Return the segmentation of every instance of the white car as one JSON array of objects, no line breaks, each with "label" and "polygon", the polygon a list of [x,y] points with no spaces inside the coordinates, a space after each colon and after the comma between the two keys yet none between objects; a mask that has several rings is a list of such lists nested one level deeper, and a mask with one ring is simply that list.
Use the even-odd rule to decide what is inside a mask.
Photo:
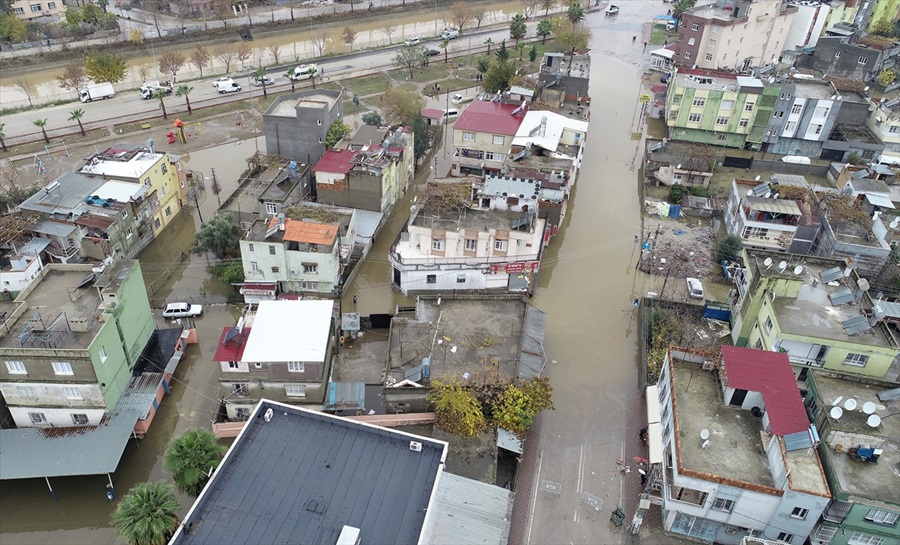
[{"label": "white car", "polygon": [[703,286],[700,280],[696,278],[688,277],[686,281],[688,293],[691,298],[700,299],[704,299],[704,293]]},{"label": "white car", "polygon": [[169,303],[163,311],[163,317],[169,319],[173,319],[198,316],[202,314],[203,309],[202,305],[183,302]]},{"label": "white car", "polygon": [[404,43],[407,46],[411,46],[418,45],[422,42],[421,41],[419,37],[412,37],[407,39]]},{"label": "white car", "polygon": [[473,101],[475,97],[466,96],[459,94],[454,94],[451,98],[451,102],[456,105],[457,105]]},{"label": "white car", "polygon": [[605,15],[617,15],[619,12],[619,6],[615,5],[609,5],[605,11]]},{"label": "white car", "polygon": [[295,81],[312,78],[314,74],[318,73],[318,69],[316,64],[302,64],[294,68],[293,74],[289,78]]},{"label": "white car", "polygon": [[215,88],[218,88],[219,83],[222,83],[234,81],[229,77],[220,77],[212,82],[212,86]]},{"label": "white car", "polygon": [[226,78],[215,81],[214,85],[218,93],[223,94],[231,92],[236,92],[241,91],[242,87],[231,79],[230,78]]},{"label": "white car", "polygon": [[274,85],[274,80],[267,76],[264,76],[260,78],[254,78],[254,85],[259,87],[265,84],[265,86],[270,86]]}]

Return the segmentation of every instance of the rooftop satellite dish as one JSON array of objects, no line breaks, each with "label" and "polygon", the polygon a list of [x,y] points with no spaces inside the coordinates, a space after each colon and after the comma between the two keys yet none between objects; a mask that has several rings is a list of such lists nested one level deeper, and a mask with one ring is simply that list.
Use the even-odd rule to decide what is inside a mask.
[{"label": "rooftop satellite dish", "polygon": [[799,265],[795,267],[793,271],[795,275],[800,275],[803,271],[803,266]]},{"label": "rooftop satellite dish", "polygon": [[877,406],[874,402],[869,401],[864,403],[862,409],[865,414],[870,415],[874,414],[876,410]]},{"label": "rooftop satellite dish", "polygon": [[867,421],[867,425],[873,428],[875,428],[879,427],[881,422],[881,418],[878,414],[873,414],[868,417]]},{"label": "rooftop satellite dish", "polygon": [[679,163],[676,167],[677,169],[681,169],[682,165],[680,164]]},{"label": "rooftop satellite dish", "polygon": [[755,181],[759,181],[761,178],[760,174],[759,176],[758,174],[755,178]]},{"label": "rooftop satellite dish", "polygon": [[785,261],[780,261],[778,267],[778,268],[780,272],[784,272],[786,270],[787,266],[787,262]]},{"label": "rooftop satellite dish", "polygon": [[838,406],[841,401],[843,400],[843,396],[839,396],[833,401],[832,406]]},{"label": "rooftop satellite dish", "polygon": [[866,278],[860,278],[857,284],[858,287],[861,291],[866,292],[870,289],[870,285]]},{"label": "rooftop satellite dish", "polygon": [[852,398],[848,398],[844,403],[844,409],[848,411],[852,411],[856,409],[857,407],[857,401]]},{"label": "rooftop satellite dish", "polygon": [[836,406],[831,409],[829,413],[832,419],[839,420],[843,414],[843,410],[839,407]]},{"label": "rooftop satellite dish", "polygon": [[865,92],[868,92],[869,90],[869,86],[865,86],[864,89]]},{"label": "rooftop satellite dish", "polygon": [[705,441],[705,440],[709,439],[710,434],[709,430],[704,428],[700,432],[700,438]]},{"label": "rooftop satellite dish", "polygon": [[764,264],[766,268],[770,267],[772,265],[773,261],[771,258],[767,258],[764,260]]},{"label": "rooftop satellite dish", "polygon": [[900,226],[900,217],[896,217],[890,224],[890,228],[894,229]]}]

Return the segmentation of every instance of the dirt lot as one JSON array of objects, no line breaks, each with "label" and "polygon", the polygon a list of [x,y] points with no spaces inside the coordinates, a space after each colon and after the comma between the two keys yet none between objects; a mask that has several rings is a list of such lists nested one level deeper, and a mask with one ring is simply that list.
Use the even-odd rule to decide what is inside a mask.
[{"label": "dirt lot", "polygon": [[710,219],[686,216],[676,219],[653,214],[645,216],[645,231],[644,242],[650,245],[649,249],[644,249],[640,267],[642,271],[649,274],[679,278],[694,277],[704,279],[714,275],[714,265],[712,255],[716,241],[716,237]]}]

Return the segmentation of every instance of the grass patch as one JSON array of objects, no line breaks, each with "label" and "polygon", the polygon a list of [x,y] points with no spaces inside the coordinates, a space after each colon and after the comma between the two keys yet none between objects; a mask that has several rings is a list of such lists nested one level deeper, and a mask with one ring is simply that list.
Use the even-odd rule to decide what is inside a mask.
[{"label": "grass patch", "polygon": [[439,83],[442,95],[449,91],[451,92],[469,88],[478,85],[473,79],[457,78],[449,78],[435,83]]},{"label": "grass patch", "polygon": [[655,45],[663,45],[667,41],[668,37],[665,24],[655,24],[652,28],[651,32],[650,41],[649,43]]},{"label": "grass patch", "polygon": [[369,76],[364,76],[351,79],[344,81],[344,85],[350,89],[356,94],[361,96],[365,96],[384,92],[388,85],[388,80],[382,74],[374,74]]},{"label": "grass patch", "polygon": [[[74,133],[65,135],[64,137],[51,137],[51,144],[66,143],[70,153],[72,153],[72,147],[91,143],[95,142],[99,139],[109,136],[109,131],[105,128],[87,129],[83,137],[75,126]],[[14,145],[8,145],[8,153],[23,154],[38,154],[39,157],[46,162],[48,160],[45,147],[46,143],[39,134],[36,141]],[[27,163],[33,163],[33,157],[22,160]],[[59,153],[58,149],[53,153]]]},{"label": "grass patch", "polygon": [[[430,65],[426,68],[421,68],[413,71],[414,76],[412,81],[420,83],[429,82],[448,77],[452,67],[452,63],[444,63],[442,59],[440,62],[432,60]],[[395,69],[388,72],[389,77],[397,81],[408,81],[409,71],[405,69]]]},{"label": "grass patch", "polygon": [[361,101],[359,106],[355,105],[352,100],[343,100],[343,113],[345,116],[367,111],[372,109],[365,103]]}]

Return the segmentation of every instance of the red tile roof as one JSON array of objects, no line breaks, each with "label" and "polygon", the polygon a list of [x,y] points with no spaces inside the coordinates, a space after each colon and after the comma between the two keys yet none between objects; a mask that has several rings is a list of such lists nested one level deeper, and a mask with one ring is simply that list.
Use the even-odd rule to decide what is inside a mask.
[{"label": "red tile roof", "polygon": [[439,109],[433,108],[425,108],[421,110],[421,115],[426,118],[431,119],[440,119],[443,115],[444,111]]},{"label": "red tile roof", "polygon": [[[337,236],[338,230],[338,225],[325,224],[311,221],[300,221],[287,218],[285,222],[285,230],[282,236],[283,240],[305,243],[316,244],[329,245],[333,244]],[[277,218],[272,218],[268,227],[271,229],[277,225]]]},{"label": "red tile roof", "polygon": [[733,388],[758,392],[762,394],[772,433],[782,436],[809,430],[810,424],[787,354],[762,350],[729,346],[722,346],[722,353],[727,385]]},{"label": "red tile roof", "polygon": [[351,169],[353,162],[352,160],[356,152],[349,149],[339,151],[329,150],[325,152],[323,156],[313,169],[314,172],[347,173]]},{"label": "red tile roof", "polygon": [[224,342],[225,336],[234,327],[225,327],[222,331],[215,353],[212,359],[213,362],[234,361],[241,361],[243,354],[251,329],[247,327],[243,328],[242,332],[228,341]]},{"label": "red tile roof", "polygon": [[519,107],[519,104],[506,104],[489,101],[475,101],[470,104],[460,115],[454,125],[454,129],[514,136],[524,118],[525,110],[515,115],[511,115],[512,111]]}]

